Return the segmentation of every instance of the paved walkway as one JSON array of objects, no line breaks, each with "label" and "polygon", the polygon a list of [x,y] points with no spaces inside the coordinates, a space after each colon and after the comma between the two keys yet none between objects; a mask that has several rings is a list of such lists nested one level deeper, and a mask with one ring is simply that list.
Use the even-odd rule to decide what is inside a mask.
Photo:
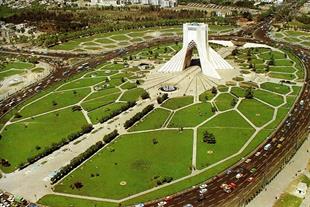
[{"label": "paved walkway", "polygon": [[[270,183],[266,186],[266,190],[263,191],[248,204],[247,207],[272,207],[276,200],[275,197],[279,198],[282,193],[283,193],[293,179],[294,180],[297,176],[303,173],[306,167],[309,160],[310,154],[310,134],[308,138],[292,159]],[[306,200],[310,201],[310,193],[308,192]],[[302,207],[309,207],[310,202],[306,205],[305,201]],[[302,170],[299,172],[297,171]]]}]

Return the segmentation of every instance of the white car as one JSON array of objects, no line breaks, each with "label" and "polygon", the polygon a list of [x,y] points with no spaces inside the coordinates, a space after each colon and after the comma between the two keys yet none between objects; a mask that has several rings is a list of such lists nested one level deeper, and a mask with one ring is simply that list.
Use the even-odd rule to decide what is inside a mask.
[{"label": "white car", "polygon": [[207,184],[203,184],[198,187],[201,189],[207,188]]},{"label": "white car", "polygon": [[182,207],[193,207],[193,205],[191,204],[187,204]]},{"label": "white car", "polygon": [[136,204],[135,207],[144,207],[144,204],[142,203],[138,203],[140,204]]},{"label": "white car", "polygon": [[207,189],[205,188],[201,189],[199,191],[200,194],[203,194],[207,192]]},{"label": "white car", "polygon": [[261,153],[262,152],[257,152],[256,151],[255,156],[259,156]]},{"label": "white car", "polygon": [[236,176],[236,179],[238,179],[244,176],[243,175],[242,173],[238,173]]},{"label": "white car", "polygon": [[157,204],[158,207],[162,207],[166,205],[168,203],[166,201],[162,201]]}]

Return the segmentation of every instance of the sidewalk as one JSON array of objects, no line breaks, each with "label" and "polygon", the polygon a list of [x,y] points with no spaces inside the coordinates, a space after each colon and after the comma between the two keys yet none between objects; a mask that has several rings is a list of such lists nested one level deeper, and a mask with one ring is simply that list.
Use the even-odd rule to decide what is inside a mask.
[{"label": "sidewalk", "polygon": [[[264,190],[247,205],[247,207],[272,207],[276,200],[276,196],[278,199],[288,186],[290,182],[298,176],[303,173],[308,163],[310,155],[310,134],[307,139],[295,155],[291,160],[273,180],[266,186],[266,190]],[[310,200],[310,193],[307,193],[307,196],[305,200]],[[309,202],[308,205],[304,205],[303,207],[309,207]]]}]

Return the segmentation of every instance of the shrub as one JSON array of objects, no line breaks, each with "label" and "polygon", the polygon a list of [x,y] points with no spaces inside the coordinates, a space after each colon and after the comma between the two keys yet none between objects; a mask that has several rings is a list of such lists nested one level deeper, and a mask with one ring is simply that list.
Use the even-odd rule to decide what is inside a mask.
[{"label": "shrub", "polygon": [[143,99],[147,99],[151,97],[150,96],[148,92],[144,91],[141,95],[142,100]]},{"label": "shrub", "polygon": [[116,130],[115,130],[110,133],[104,136],[103,140],[105,143],[109,143],[110,142],[119,135],[118,131]]},{"label": "shrub", "polygon": [[132,126],[138,121],[142,119],[145,115],[154,109],[154,105],[152,104],[147,106],[140,112],[139,112],[136,114],[131,118],[124,123],[124,125],[125,129],[126,129]]},{"label": "shrub", "polygon": [[157,99],[158,104],[160,104],[164,102],[164,101],[170,97],[167,96],[169,95],[165,93],[161,96],[158,96]]}]

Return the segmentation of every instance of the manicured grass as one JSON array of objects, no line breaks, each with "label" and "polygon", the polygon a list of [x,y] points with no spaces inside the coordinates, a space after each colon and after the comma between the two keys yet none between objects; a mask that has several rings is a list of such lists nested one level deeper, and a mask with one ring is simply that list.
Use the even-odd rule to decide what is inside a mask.
[{"label": "manicured grass", "polygon": [[293,64],[293,62],[291,60],[287,59],[275,59],[274,63],[275,61],[275,66],[292,66]]},{"label": "manicured grass", "polygon": [[238,97],[244,97],[245,95],[246,88],[245,90],[245,88],[237,87],[232,87],[231,90],[231,94],[232,94]]},{"label": "manicured grass", "polygon": [[249,119],[252,123],[258,127],[262,126],[272,119],[273,114],[274,110],[270,107],[254,99],[245,99],[243,100],[242,100],[238,107],[238,110]]},{"label": "manicured grass", "polygon": [[137,87],[137,84],[136,83],[128,82],[121,86],[122,89],[132,89]]},{"label": "manicured grass", "polygon": [[128,37],[124,35],[114,35],[110,37],[111,39],[119,41],[129,40],[129,37]]},{"label": "manicured grass", "polygon": [[[237,152],[244,144],[250,137],[254,133],[254,129],[235,111],[231,111],[220,114],[209,121],[198,129],[197,152],[197,168],[201,169],[221,160]],[[216,144],[208,144],[205,142],[203,142],[203,135],[205,131],[207,131],[214,134],[216,139]]]},{"label": "manicured grass", "polygon": [[140,88],[137,88],[129,90],[125,92],[124,92],[120,99],[120,101],[136,101],[141,98],[140,97],[145,91],[144,89]]},{"label": "manicured grass", "polygon": [[76,88],[87,87],[97,84],[97,83],[105,81],[106,78],[104,77],[95,77],[93,78],[84,78],[76,80],[73,81],[69,83],[64,85],[60,88],[57,90],[63,90],[72,89]]},{"label": "manicured grass", "polygon": [[21,118],[24,118],[32,116],[46,112],[64,107],[70,105],[72,105],[78,102],[83,99],[86,95],[90,93],[90,89],[89,88],[85,88],[83,89],[68,91],[54,92],[47,96],[34,102],[26,107],[22,110],[20,112]]},{"label": "manicured grass", "polygon": [[111,94],[120,92],[121,91],[117,88],[107,88],[93,93],[89,96],[88,96],[86,100],[90,100],[96,98],[104,96]]},{"label": "manicured grass", "polygon": [[97,98],[87,101],[86,101],[82,103],[82,107],[88,112],[96,109],[103,106],[114,103],[117,99],[119,97],[120,93],[116,93],[112,94]]},{"label": "manicured grass", "polygon": [[34,64],[26,62],[16,61],[14,62],[9,62],[9,63],[5,65],[5,69],[7,70],[8,69],[29,69],[34,67]]},{"label": "manicured grass", "polygon": [[20,75],[24,74],[26,71],[24,70],[20,70],[10,69],[12,70],[8,70],[1,72],[0,73],[0,80],[3,80],[8,77],[19,74]]},{"label": "manicured grass", "polygon": [[185,96],[181,97],[171,98],[166,101],[162,104],[162,108],[163,107],[170,109],[175,110],[179,108],[183,107],[192,103],[193,103],[193,96]]},{"label": "manicured grass", "polygon": [[212,109],[211,111],[212,105],[209,103],[201,103],[193,105],[192,105],[182,109],[176,112],[175,113],[172,118],[168,126],[169,127],[175,128],[188,127],[192,127],[196,126],[212,116],[213,114]]},{"label": "manicured grass", "polygon": [[268,82],[266,82],[260,85],[263,89],[278,93],[283,94],[287,94],[290,90],[290,88],[288,86],[280,84]]},{"label": "manicured grass", "polygon": [[[55,186],[55,191],[60,192],[82,195],[118,199],[155,187],[157,180],[167,176],[177,179],[190,173],[192,150],[192,142],[193,130],[184,130],[180,132],[177,130],[164,130],[160,131],[122,135],[118,140],[102,150],[67,177],[61,182]],[[76,182],[81,182],[84,186],[79,189],[69,187]],[[125,181],[127,185],[121,186],[120,181]],[[156,139],[158,143],[154,144],[152,139]],[[96,176],[91,177],[91,173]]]},{"label": "manicured grass", "polygon": [[[70,109],[65,109],[25,121],[20,122],[12,124],[6,127],[2,133],[2,137],[0,141],[0,148],[5,150],[0,150],[0,158],[7,159],[11,164],[9,168],[1,167],[4,172],[11,172],[17,168],[22,162],[26,162],[27,158],[31,157],[38,154],[43,151],[44,148],[50,147],[52,143],[56,143],[67,137],[71,133],[79,131],[83,125],[87,124],[85,119],[81,112],[74,112]],[[36,149],[37,145],[41,149]]]},{"label": "manicured grass", "polygon": [[84,199],[75,198],[57,195],[49,194],[41,198],[40,199],[38,202],[40,204],[51,207],[118,207],[119,205],[120,204],[109,202],[103,202],[90,200]]},{"label": "manicured grass", "polygon": [[129,131],[137,131],[153,129],[157,129],[162,127],[164,123],[167,119],[170,114],[170,111],[160,108],[156,108],[156,109],[146,116],[146,117],[131,128],[130,127]]},{"label": "manicured grass", "polygon": [[115,43],[115,42],[109,39],[105,38],[101,39],[97,39],[96,42],[104,44],[108,44]]},{"label": "manicured grass", "polygon": [[282,96],[280,95],[258,89],[259,90],[255,90],[254,94],[254,98],[255,97],[261,100],[274,106],[278,106],[284,102],[282,101],[284,101]]},{"label": "manicured grass", "polygon": [[270,66],[269,70],[271,71],[278,72],[290,73],[294,73],[295,72],[295,68],[294,67],[286,66]]},{"label": "manicured grass", "polygon": [[282,108],[281,106],[278,110],[277,114],[276,119],[267,126],[266,125],[265,129],[273,129],[277,128],[283,119],[285,118],[289,111],[289,108],[286,108],[284,105]]},{"label": "manicured grass", "polygon": [[288,80],[292,80],[296,78],[297,77],[293,74],[283,73],[275,73],[271,72],[270,74],[269,72],[269,76],[273,78]]},{"label": "manicured grass", "polygon": [[228,93],[221,93],[223,94],[219,94],[216,98],[215,101],[214,101],[218,109],[221,111],[229,110],[230,109],[234,107],[231,105],[232,101],[234,98],[233,96]]},{"label": "manicured grass", "polygon": [[101,119],[101,118],[109,116],[109,115],[115,111],[122,109],[120,108],[127,104],[125,103],[116,102],[96,109],[88,113],[88,115],[91,120],[93,124],[98,124]]},{"label": "manicured grass", "polygon": [[299,207],[301,204],[303,200],[302,198],[299,198],[293,195],[286,193],[285,193],[280,196],[280,197],[273,206],[274,207]]}]

